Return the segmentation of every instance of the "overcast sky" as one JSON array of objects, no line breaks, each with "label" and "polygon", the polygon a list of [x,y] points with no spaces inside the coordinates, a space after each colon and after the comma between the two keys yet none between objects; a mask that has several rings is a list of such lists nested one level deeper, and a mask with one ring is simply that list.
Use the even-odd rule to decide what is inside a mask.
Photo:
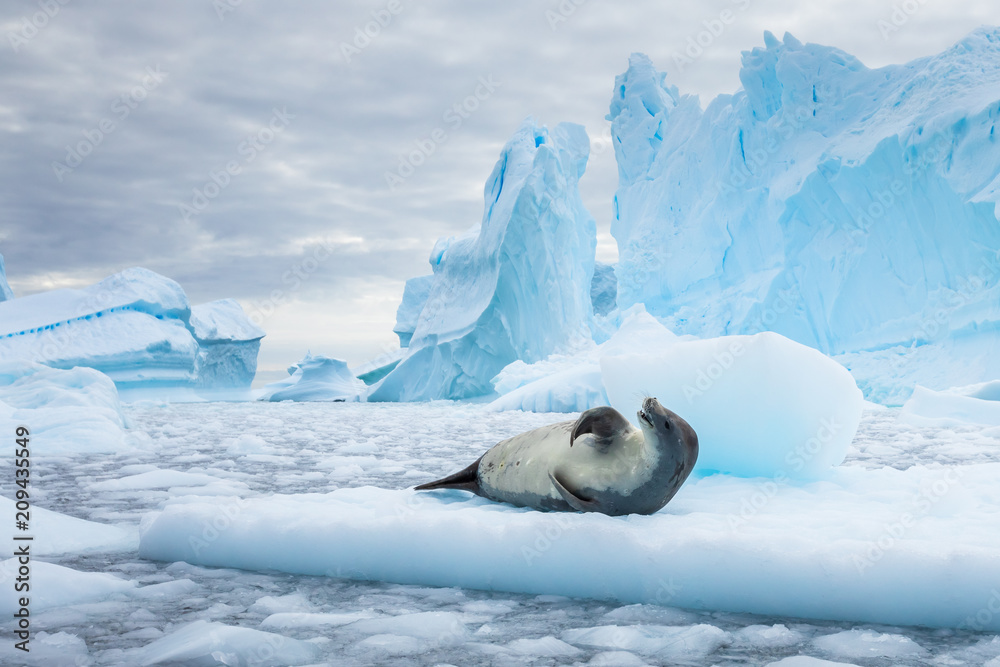
[{"label": "overcast sky", "polygon": [[[5,1],[0,12],[0,247],[16,297],[59,287],[81,287],[130,266],[144,266],[179,281],[194,303],[232,296],[263,321],[262,370],[284,368],[310,349],[359,363],[397,345],[391,330],[405,279],[430,272],[426,259],[437,237],[460,234],[482,218],[482,186],[507,138],[529,114],[548,126],[566,120],[583,124],[592,138],[592,158],[582,185],[584,200],[599,225],[598,259],[615,260],[617,250],[607,230],[617,175],[605,118],[615,75],[625,70],[629,52],[646,52],[682,93],[699,94],[703,107],[713,96],[739,89],[740,52],[763,44],[763,30],[839,47],[873,68],[940,52],[979,25],[1000,23],[1000,9],[990,0],[849,0],[804,3],[799,0],[751,0],[614,2],[593,0],[485,3],[389,0],[282,3],[257,0],[174,0],[157,2],[64,0]],[[423,163],[390,189],[385,176],[422,143]],[[685,65],[677,64],[691,38],[715,29],[701,55]],[[439,128],[444,141],[426,143]]]}]

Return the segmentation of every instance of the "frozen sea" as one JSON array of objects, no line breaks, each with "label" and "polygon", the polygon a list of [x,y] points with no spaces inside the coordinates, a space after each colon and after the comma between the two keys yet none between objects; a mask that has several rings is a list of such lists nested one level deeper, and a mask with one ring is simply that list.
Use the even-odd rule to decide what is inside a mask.
[{"label": "frozen sea", "polygon": [[[303,664],[281,638],[306,641],[317,648],[311,665],[767,665],[800,655],[853,665],[1000,665],[1000,639],[993,633],[780,618],[491,591],[413,586],[325,577],[208,568],[143,560],[131,549],[125,552],[48,557],[43,560],[82,571],[111,573],[144,586],[161,584],[146,596],[119,594],[104,600],[32,611],[34,663],[11,651],[11,623],[0,651],[1,664],[145,665],[157,655],[143,649],[196,621],[275,633],[250,657],[220,650],[194,662],[183,660],[155,664]],[[83,519],[126,527],[137,536],[142,516],[185,494],[259,496],[324,492],[367,485],[399,490],[461,469],[500,439],[576,415],[489,411],[484,405],[441,402],[415,404],[281,403],[125,404],[129,427],[124,453],[76,455],[33,460],[34,505]],[[1000,429],[974,426],[919,426],[905,421],[898,410],[867,410],[844,466],[906,469],[914,465],[987,463],[997,461]],[[786,660],[781,665],[823,665],[827,662]],[[163,469],[188,473],[171,478]]]}]

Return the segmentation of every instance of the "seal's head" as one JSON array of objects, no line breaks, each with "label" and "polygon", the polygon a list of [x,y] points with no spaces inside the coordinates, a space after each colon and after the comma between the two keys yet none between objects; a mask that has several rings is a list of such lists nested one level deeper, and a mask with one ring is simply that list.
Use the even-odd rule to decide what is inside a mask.
[{"label": "seal's head", "polygon": [[648,443],[658,440],[662,448],[679,452],[684,462],[684,467],[689,471],[693,468],[698,455],[699,448],[697,435],[692,427],[680,416],[662,406],[656,398],[649,397],[644,400],[642,407],[637,414],[638,420]]}]

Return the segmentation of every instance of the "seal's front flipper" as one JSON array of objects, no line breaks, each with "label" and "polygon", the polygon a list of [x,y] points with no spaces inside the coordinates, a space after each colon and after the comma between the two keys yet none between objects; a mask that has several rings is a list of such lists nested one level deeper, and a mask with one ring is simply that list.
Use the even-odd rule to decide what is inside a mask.
[{"label": "seal's front flipper", "polygon": [[567,487],[558,477],[556,473],[550,472],[549,476],[554,486],[563,498],[573,509],[583,512],[596,512],[601,511],[599,504],[596,501],[583,498],[572,492]]},{"label": "seal's front flipper", "polygon": [[603,406],[584,411],[573,426],[570,436],[570,446],[572,447],[577,438],[588,433],[593,434],[592,444],[603,453],[608,449],[618,435],[629,430],[630,425],[627,419],[616,410],[608,406]]},{"label": "seal's front flipper", "polygon": [[478,478],[478,468],[482,457],[475,462],[459,472],[438,480],[424,484],[415,487],[415,490],[455,489],[466,490],[481,496]]}]

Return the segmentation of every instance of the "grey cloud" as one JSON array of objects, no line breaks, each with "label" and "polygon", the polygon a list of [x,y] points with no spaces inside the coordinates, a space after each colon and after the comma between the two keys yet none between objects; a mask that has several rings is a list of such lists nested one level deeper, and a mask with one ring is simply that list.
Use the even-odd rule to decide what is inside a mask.
[{"label": "grey cloud", "polygon": [[[220,19],[210,1],[180,0],[168,3],[70,2],[16,53],[5,40],[0,46],[0,244],[12,283],[40,289],[50,275],[93,276],[140,264],[179,280],[196,301],[235,296],[248,303],[265,296],[301,255],[295,240],[333,234],[364,237],[366,243],[340,255],[316,275],[309,299],[351,288],[347,276],[372,275],[382,290],[400,288],[404,278],[426,272],[428,252],[438,236],[462,233],[482,216],[482,186],[505,140],[528,114],[550,125],[565,120],[583,123],[593,137],[607,128],[604,118],[615,75],[625,69],[630,51],[646,51],[682,90],[709,97],[738,87],[739,51],[761,45],[763,28],[838,46],[876,65],[936,52],[984,20],[984,4],[971,0],[926,9],[887,44],[873,26],[883,10],[854,0],[826,8],[783,0],[754,0],[690,68],[678,73],[672,55],[721,10],[745,3],[584,2],[552,27],[547,11],[559,17],[560,2],[420,3],[401,0],[403,10],[348,62],[341,51],[387,2],[242,2]],[[583,197],[606,231],[616,175],[609,153],[595,158]],[[395,192],[384,179],[415,146],[440,127],[448,136]],[[99,128],[106,118],[116,126],[60,183],[51,165]],[[179,209],[234,159],[241,168],[200,213],[185,220]],[[296,116],[248,162],[241,143],[267,125],[276,107]],[[491,76],[502,84],[456,127],[444,114],[474,93],[481,77]],[[158,65],[168,75],[122,118],[120,102]],[[34,1],[5,4],[0,21],[8,31],[39,8]]]}]

